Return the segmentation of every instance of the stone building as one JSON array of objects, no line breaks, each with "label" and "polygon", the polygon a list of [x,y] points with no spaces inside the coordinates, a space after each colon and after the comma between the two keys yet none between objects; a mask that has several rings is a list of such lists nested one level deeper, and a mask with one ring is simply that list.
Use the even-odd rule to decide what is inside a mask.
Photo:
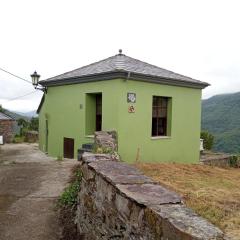
[{"label": "stone building", "polygon": [[13,140],[14,134],[13,128],[15,120],[9,116],[1,112],[0,113],[0,137],[1,135],[3,139],[3,143],[9,143]]}]

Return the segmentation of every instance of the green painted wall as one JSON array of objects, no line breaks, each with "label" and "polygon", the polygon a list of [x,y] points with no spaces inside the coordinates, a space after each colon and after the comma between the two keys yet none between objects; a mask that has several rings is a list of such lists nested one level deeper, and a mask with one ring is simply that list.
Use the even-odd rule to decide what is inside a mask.
[{"label": "green painted wall", "polygon": [[[119,118],[121,119],[118,130],[119,136],[119,151],[124,160],[130,162],[135,161],[138,149],[139,149],[140,161],[147,162],[197,162],[199,158],[199,150],[201,102],[201,90],[195,89],[163,85],[153,84],[142,82],[129,81],[125,82],[119,82],[122,90],[120,94],[120,102],[123,102],[119,106]],[[171,115],[171,136],[159,138],[151,138],[152,110],[152,95],[160,96],[171,97],[171,111],[169,115]],[[136,103],[134,105],[136,110],[135,113],[128,113],[127,110],[129,104],[125,101],[127,92],[136,92],[137,96]]]},{"label": "green painted wall", "polygon": [[[86,93],[102,93],[102,130],[117,130],[118,134],[119,148],[119,152],[124,161],[134,162],[139,151],[140,161],[149,162],[197,162],[199,158],[199,147],[201,103],[201,90],[135,81],[117,79],[105,81],[53,87],[49,88],[39,115],[40,149],[45,151],[46,134],[45,129],[45,122],[47,116],[48,120],[49,129],[48,138],[48,153],[52,156],[63,156],[63,137],[75,138],[75,158],[77,155],[77,149],[84,143],[91,142],[93,139],[85,137],[92,131],[90,125],[95,122],[85,123],[89,120],[89,116],[95,111],[94,105],[89,111],[86,107],[91,106],[91,100]],[[151,138],[152,104],[152,95],[171,97],[171,110],[169,114],[171,117],[171,136],[155,139]],[[135,113],[129,113],[128,108],[131,104],[127,103],[127,92],[136,93],[137,98],[136,103],[132,104],[135,108]],[[83,108],[79,109],[81,103]]]}]

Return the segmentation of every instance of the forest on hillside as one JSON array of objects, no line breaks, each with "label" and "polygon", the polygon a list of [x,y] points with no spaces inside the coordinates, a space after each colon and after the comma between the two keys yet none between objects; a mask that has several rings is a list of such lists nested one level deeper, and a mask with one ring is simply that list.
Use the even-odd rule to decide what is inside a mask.
[{"label": "forest on hillside", "polygon": [[202,129],[207,131],[214,135],[214,143],[213,150],[222,152],[231,153],[240,153],[240,92],[237,93],[217,95],[210,98],[202,101]]}]

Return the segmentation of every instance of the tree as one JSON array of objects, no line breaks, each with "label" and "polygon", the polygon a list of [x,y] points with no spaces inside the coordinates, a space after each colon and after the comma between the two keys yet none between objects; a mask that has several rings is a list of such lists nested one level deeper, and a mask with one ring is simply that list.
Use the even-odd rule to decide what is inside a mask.
[{"label": "tree", "polygon": [[0,112],[4,113],[5,110],[3,108],[1,104],[0,106]]},{"label": "tree", "polygon": [[203,145],[204,149],[209,150],[211,150],[213,146],[214,140],[214,136],[208,132],[206,131],[202,131],[201,133],[201,137],[204,141],[203,140]]},{"label": "tree", "polygon": [[32,117],[30,122],[29,129],[31,130],[38,131],[39,120],[38,117]]},{"label": "tree", "polygon": [[24,119],[22,118],[19,118],[17,121],[19,127],[20,125],[20,136],[23,136],[26,131],[27,130],[29,126],[29,122],[28,122]]}]

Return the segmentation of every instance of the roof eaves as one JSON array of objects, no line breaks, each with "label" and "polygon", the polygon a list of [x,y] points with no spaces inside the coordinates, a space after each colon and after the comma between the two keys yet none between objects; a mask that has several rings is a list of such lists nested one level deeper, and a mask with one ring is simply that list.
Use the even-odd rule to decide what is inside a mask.
[{"label": "roof eaves", "polygon": [[50,80],[43,80],[38,83],[44,86],[48,87],[53,86],[57,86],[73,84],[85,83],[89,82],[100,81],[122,78],[126,80],[135,80],[139,81],[155,83],[159,84],[170,85],[185,87],[203,89],[211,84],[207,84],[209,83],[198,81],[189,81],[175,78],[169,78],[150,75],[136,73],[123,70],[117,70],[119,71],[115,71],[95,74],[80,76],[82,77],[75,77],[62,79]]},{"label": "roof eaves", "polygon": [[75,77],[62,79],[48,80],[43,80],[39,82],[40,85],[48,87],[51,86],[58,86],[63,85],[74,84],[90,82],[98,81],[109,80],[119,78],[125,78],[127,75],[127,73],[128,72],[119,70],[120,71],[116,71],[101,73],[88,75],[84,75],[79,77]]},{"label": "roof eaves", "polygon": [[167,85],[185,87],[194,88],[203,89],[208,86],[210,86],[210,84],[206,82],[198,81],[190,81],[174,78],[161,77],[135,73],[132,73],[128,79],[141,81],[148,82],[162,84]]}]

